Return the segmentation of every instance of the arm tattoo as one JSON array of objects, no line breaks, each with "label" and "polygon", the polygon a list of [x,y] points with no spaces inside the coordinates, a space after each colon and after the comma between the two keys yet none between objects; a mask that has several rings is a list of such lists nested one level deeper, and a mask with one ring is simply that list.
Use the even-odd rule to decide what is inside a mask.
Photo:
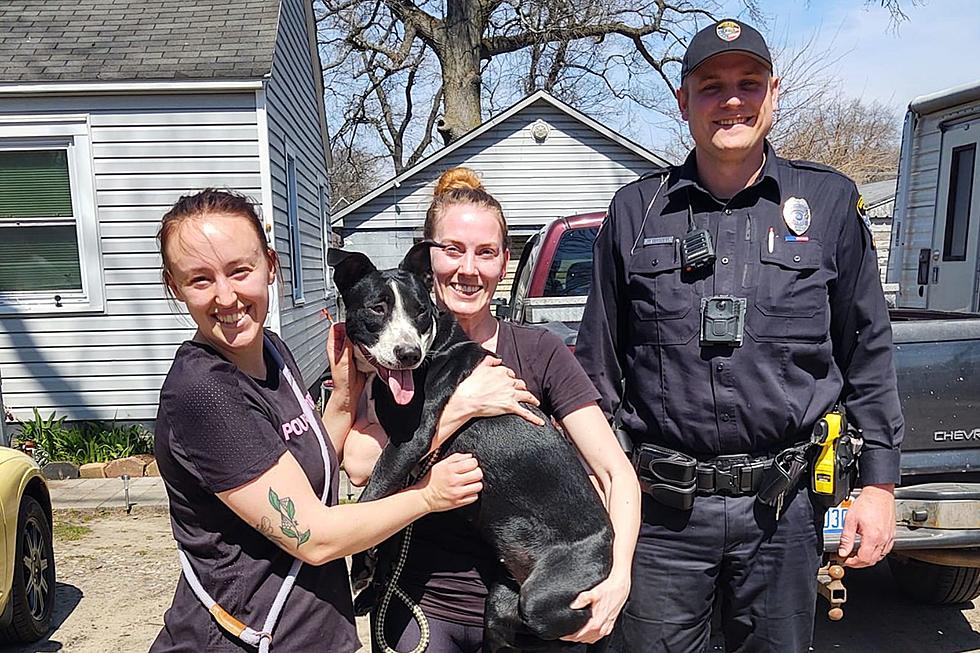
[{"label": "arm tattoo", "polygon": [[270,540],[278,544],[281,544],[281,538],[274,533],[271,520],[266,516],[262,516],[260,523],[255,526],[256,530],[261,534]]},{"label": "arm tattoo", "polygon": [[268,496],[270,504],[281,516],[280,532],[288,538],[297,540],[296,547],[298,548],[310,539],[311,531],[300,532],[298,523],[295,518],[295,508],[294,503],[289,497],[284,497],[280,498],[274,490],[270,487]]}]

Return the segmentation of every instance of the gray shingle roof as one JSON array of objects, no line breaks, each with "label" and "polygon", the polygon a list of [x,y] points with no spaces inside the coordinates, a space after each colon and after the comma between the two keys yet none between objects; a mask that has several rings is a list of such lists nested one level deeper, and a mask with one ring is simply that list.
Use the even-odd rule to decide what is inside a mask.
[{"label": "gray shingle roof", "polygon": [[279,0],[4,0],[0,5],[0,83],[192,79],[259,79],[270,72],[278,22]]},{"label": "gray shingle roof", "polygon": [[866,206],[870,209],[884,202],[894,200],[897,190],[897,179],[891,179],[883,181],[862,184],[857,188],[864,198]]}]

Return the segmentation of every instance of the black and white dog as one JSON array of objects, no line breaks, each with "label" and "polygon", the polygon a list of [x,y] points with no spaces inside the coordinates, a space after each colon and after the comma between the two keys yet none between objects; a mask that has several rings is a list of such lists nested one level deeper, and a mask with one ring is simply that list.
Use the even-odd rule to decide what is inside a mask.
[{"label": "black and white dog", "polygon": [[[570,442],[550,424],[540,428],[515,415],[471,420],[442,447],[443,457],[457,451],[474,453],[484,473],[484,488],[478,502],[461,509],[498,553],[506,569],[490,587],[485,616],[487,651],[560,650],[570,645],[555,640],[579,630],[589,619],[590,610],[569,608],[576,596],[607,578],[612,564],[612,531],[606,512]],[[429,451],[439,417],[453,391],[490,352],[468,339],[450,313],[437,311],[431,299],[430,241],[414,245],[397,269],[379,271],[364,254],[332,250],[329,257],[337,287],[345,303],[347,335],[377,370],[373,397],[379,421],[389,438],[360,501],[386,497],[402,489],[416,464]]]}]

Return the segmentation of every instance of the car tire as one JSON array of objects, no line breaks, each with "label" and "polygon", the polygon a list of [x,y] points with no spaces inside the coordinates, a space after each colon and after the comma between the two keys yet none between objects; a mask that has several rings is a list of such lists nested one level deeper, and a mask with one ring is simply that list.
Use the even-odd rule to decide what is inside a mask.
[{"label": "car tire", "polygon": [[892,555],[888,557],[890,570],[901,590],[910,597],[921,602],[940,605],[959,604],[974,601],[980,594],[980,568],[960,567],[939,565],[909,558]]},{"label": "car tire", "polygon": [[33,642],[44,636],[51,627],[55,595],[55,569],[51,526],[46,513],[36,499],[25,495],[22,499],[18,515],[16,539],[16,555],[14,561],[14,577],[10,596],[12,611],[12,622],[0,632],[0,639],[9,642]]}]

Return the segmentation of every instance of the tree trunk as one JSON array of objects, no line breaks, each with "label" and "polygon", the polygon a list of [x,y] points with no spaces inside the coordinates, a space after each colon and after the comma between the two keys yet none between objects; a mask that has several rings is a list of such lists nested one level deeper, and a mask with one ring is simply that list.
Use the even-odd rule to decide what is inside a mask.
[{"label": "tree trunk", "polygon": [[441,36],[441,47],[437,51],[442,69],[444,113],[438,124],[438,130],[446,144],[455,141],[468,131],[480,125],[482,120],[481,105],[481,41],[485,26],[485,19],[479,0],[448,0],[446,16]]}]

